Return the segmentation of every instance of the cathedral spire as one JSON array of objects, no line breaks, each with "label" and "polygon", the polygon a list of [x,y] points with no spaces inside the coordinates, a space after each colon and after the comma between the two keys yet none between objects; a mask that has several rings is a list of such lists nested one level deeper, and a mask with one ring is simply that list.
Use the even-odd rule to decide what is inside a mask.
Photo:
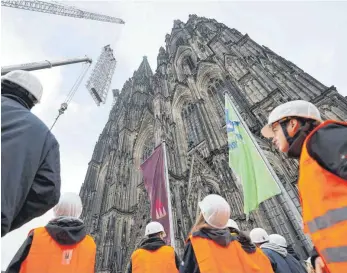
[{"label": "cathedral spire", "polygon": [[147,56],[144,56],[142,61],[138,69],[135,73],[135,76],[140,75],[144,75],[148,77],[148,78],[154,75],[153,74],[153,73],[147,59]]}]

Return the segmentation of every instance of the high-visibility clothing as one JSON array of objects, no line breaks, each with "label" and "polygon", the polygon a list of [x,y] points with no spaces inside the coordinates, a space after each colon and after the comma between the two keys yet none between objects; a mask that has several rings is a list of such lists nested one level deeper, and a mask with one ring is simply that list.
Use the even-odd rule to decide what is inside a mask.
[{"label": "high-visibility clothing", "polygon": [[324,261],[330,273],[334,273],[347,272],[347,238],[346,234],[347,228],[347,181],[341,178],[321,167],[309,154],[307,148],[308,141],[315,132],[323,127],[333,123],[347,125],[345,122],[327,121],[321,124],[311,132],[304,142],[300,159],[300,171],[298,184],[301,200],[303,214],[304,232],[310,234],[313,242],[318,252]]},{"label": "high-visibility clothing", "polygon": [[132,269],[132,273],[152,273],[156,272],[165,273],[178,273],[178,270],[176,266],[175,259],[175,253],[174,249],[170,246],[163,246],[158,249],[153,251],[149,250],[141,249],[137,249],[132,255],[131,259]]},{"label": "high-visibility clothing", "polygon": [[241,244],[235,240],[231,242],[228,246],[224,247],[209,239],[196,236],[196,237],[191,236],[190,238],[194,251],[199,268],[201,273],[231,273],[229,272],[238,273],[272,273],[273,271],[269,260],[258,248],[255,253],[249,254],[243,250]]},{"label": "high-visibility clothing", "polygon": [[80,242],[74,245],[60,245],[51,237],[44,227],[33,229],[33,240],[28,255],[21,266],[20,273],[38,273],[42,272],[47,273],[90,273],[94,272],[96,246],[92,237],[88,235]]}]

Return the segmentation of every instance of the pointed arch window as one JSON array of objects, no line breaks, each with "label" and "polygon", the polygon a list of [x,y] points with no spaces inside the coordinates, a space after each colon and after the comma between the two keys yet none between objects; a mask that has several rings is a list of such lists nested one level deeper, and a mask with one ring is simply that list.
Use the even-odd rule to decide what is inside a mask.
[{"label": "pointed arch window", "polygon": [[202,128],[199,116],[198,110],[196,105],[189,103],[183,107],[182,113],[182,117],[185,129],[187,136],[188,149],[189,149],[195,146],[200,143],[203,139],[203,135]]},{"label": "pointed arch window", "polygon": [[191,57],[189,56],[185,58],[185,60],[187,64],[191,71],[195,68],[195,65]]},{"label": "pointed arch window", "polygon": [[177,40],[176,44],[176,48],[177,48],[182,45],[184,45],[184,41],[182,37],[179,37]]},{"label": "pointed arch window", "polygon": [[224,125],[225,121],[224,117],[225,115],[225,100],[224,96],[225,86],[224,82],[221,79],[213,78],[209,80],[208,89],[208,93],[211,100],[219,115],[222,119]]},{"label": "pointed arch window", "polygon": [[148,141],[147,142],[144,146],[143,152],[141,160],[141,162],[143,162],[148,158],[150,157],[154,149],[154,141],[152,140]]}]

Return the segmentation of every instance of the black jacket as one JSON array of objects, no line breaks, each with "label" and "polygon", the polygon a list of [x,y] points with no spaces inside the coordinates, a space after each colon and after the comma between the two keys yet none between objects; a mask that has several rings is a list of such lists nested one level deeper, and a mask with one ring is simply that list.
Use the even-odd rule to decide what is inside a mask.
[{"label": "black jacket", "polygon": [[[143,249],[147,250],[154,251],[166,245],[166,244],[163,240],[158,237],[155,237],[151,238],[147,238],[142,241],[139,246],[138,249]],[[176,268],[179,269],[180,264],[180,260],[175,252],[175,258]],[[132,264],[130,259],[130,264],[128,269],[128,273],[131,273],[132,271]]]},{"label": "black jacket", "polygon": [[292,255],[296,260],[301,261],[300,255],[296,253],[292,245],[288,245],[287,248],[288,253]]},{"label": "black jacket", "polygon": [[[218,244],[222,246],[228,246],[232,241],[237,240],[241,243],[243,249],[248,253],[253,253],[257,251],[255,245],[245,238],[240,239],[238,236],[232,236],[228,230],[206,229],[202,228],[200,231],[193,233],[192,236],[206,238],[212,240]],[[193,247],[189,239],[186,245],[182,262],[180,268],[179,272],[182,273],[200,273],[200,272],[194,251]]]},{"label": "black jacket", "polygon": [[271,263],[274,272],[277,273],[307,273],[307,272],[304,266],[290,254],[288,253],[286,248],[284,248],[272,243],[265,243],[260,246],[260,247],[263,252],[269,259]]},{"label": "black jacket", "polygon": [[[73,245],[83,240],[87,234],[85,225],[82,221],[76,218],[59,217],[49,222],[45,227],[47,231],[50,235],[58,244],[63,245]],[[30,251],[31,246],[33,239],[34,234],[35,233],[31,232],[26,240],[16,254],[7,268],[6,273],[19,273],[20,269],[22,263],[26,258]]]},{"label": "black jacket", "polygon": [[3,96],[1,98],[1,216],[1,236],[3,237],[9,232],[20,227],[34,218],[42,215],[58,203],[60,195],[60,159],[59,146],[57,141],[45,124],[25,107],[14,99]]},{"label": "black jacket", "polygon": [[319,165],[328,171],[343,179],[347,180],[347,126],[343,125],[335,124],[329,124],[315,132],[311,137],[307,143],[307,149],[309,154],[312,158],[316,160]]}]

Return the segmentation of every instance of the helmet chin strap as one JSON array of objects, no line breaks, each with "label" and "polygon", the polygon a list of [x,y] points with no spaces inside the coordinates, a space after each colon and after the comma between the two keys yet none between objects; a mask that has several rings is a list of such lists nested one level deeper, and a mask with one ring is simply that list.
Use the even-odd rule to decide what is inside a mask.
[{"label": "helmet chin strap", "polygon": [[287,153],[289,158],[299,158],[301,154],[303,144],[306,138],[311,130],[311,125],[309,122],[305,122],[305,124],[300,127],[293,137],[290,137],[287,129],[287,125],[289,121],[288,121],[280,123],[284,134],[289,144],[289,149]]}]

